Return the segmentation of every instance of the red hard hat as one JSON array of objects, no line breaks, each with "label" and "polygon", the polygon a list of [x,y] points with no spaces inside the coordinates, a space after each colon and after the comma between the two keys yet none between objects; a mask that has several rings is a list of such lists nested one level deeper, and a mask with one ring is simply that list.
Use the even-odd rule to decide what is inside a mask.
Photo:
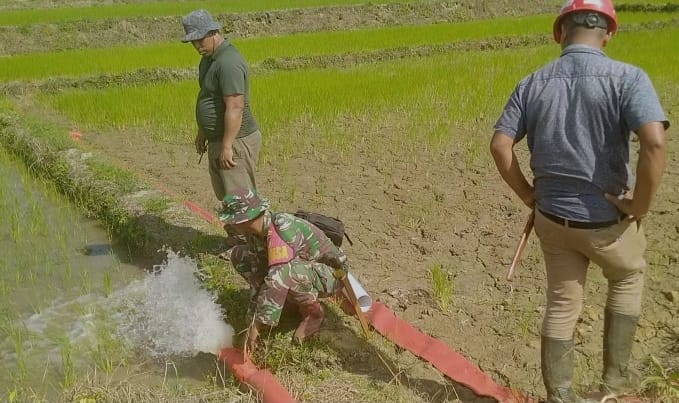
[{"label": "red hard hat", "polygon": [[560,43],[561,35],[561,23],[564,17],[573,12],[586,11],[591,11],[599,13],[607,17],[608,21],[608,33],[616,33],[618,24],[616,13],[613,4],[611,0],[567,0],[562,7],[559,15],[556,19],[553,26],[553,32],[554,38],[557,43]]}]

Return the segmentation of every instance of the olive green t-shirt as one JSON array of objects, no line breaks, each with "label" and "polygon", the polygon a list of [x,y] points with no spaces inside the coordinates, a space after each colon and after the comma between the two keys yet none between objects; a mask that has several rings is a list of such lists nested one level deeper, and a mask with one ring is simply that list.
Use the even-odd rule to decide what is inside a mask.
[{"label": "olive green t-shirt", "polygon": [[197,97],[196,108],[196,120],[199,127],[203,132],[209,142],[221,142],[224,134],[224,118],[225,108],[224,97],[239,94],[244,95],[244,107],[241,126],[237,137],[244,137],[258,130],[258,126],[251,111],[250,102],[249,68],[241,53],[226,39],[215,51],[213,55],[202,58],[199,67],[199,81],[200,89]]}]

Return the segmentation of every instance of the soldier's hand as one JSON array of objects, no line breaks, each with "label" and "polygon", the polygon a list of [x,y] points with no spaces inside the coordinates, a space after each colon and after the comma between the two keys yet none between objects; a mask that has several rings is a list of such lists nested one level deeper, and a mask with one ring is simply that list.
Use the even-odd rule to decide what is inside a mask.
[{"label": "soldier's hand", "polygon": [[251,356],[255,349],[256,350],[260,333],[260,328],[259,330],[260,325],[255,321],[248,330],[246,341],[244,347],[244,353],[246,358]]}]

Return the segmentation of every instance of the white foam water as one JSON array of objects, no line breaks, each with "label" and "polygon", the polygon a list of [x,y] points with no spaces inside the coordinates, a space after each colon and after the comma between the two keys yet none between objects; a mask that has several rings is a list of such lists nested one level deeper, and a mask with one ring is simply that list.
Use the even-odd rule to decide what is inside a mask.
[{"label": "white foam water", "polygon": [[149,274],[142,280],[128,286],[123,293],[118,294],[121,311],[118,328],[121,338],[133,346],[143,350],[153,357],[181,356],[186,357],[193,356],[200,352],[216,354],[221,348],[231,347],[234,331],[232,327],[226,323],[223,311],[215,301],[215,297],[202,288],[200,282],[196,277],[197,263],[189,257],[182,257],[171,251],[167,251],[167,261],[154,267],[154,272]]}]

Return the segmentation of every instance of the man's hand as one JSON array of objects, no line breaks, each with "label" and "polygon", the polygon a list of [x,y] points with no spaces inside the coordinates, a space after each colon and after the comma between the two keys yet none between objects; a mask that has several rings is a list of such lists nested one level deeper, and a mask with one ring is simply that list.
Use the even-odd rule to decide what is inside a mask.
[{"label": "man's hand", "polygon": [[254,321],[248,330],[246,341],[244,347],[244,353],[245,357],[250,357],[255,350],[256,350],[260,333],[260,329],[261,325],[256,321]]},{"label": "man's hand", "polygon": [[650,208],[660,182],[666,162],[666,153],[665,122],[650,122],[640,127],[637,131],[640,142],[640,147],[637,168],[636,183],[633,192],[619,198],[611,194],[605,194],[606,199],[616,206],[618,210],[627,215],[633,220],[640,220],[646,215]]},{"label": "man's hand", "polygon": [[629,219],[634,220],[641,220],[645,216],[647,212],[642,207],[638,206],[638,203],[635,203],[631,193],[627,193],[624,197],[620,197],[610,194],[606,193],[605,196],[608,201],[615,205],[617,209],[626,215]]},{"label": "man's hand", "polygon": [[233,159],[233,149],[231,145],[226,144],[222,148],[222,150],[218,161],[218,165],[220,169],[227,170],[237,166]]},{"label": "man's hand", "polygon": [[207,140],[205,136],[203,135],[201,131],[198,131],[198,132],[195,138],[194,142],[196,149],[197,154],[202,154],[206,152],[207,148]]}]

